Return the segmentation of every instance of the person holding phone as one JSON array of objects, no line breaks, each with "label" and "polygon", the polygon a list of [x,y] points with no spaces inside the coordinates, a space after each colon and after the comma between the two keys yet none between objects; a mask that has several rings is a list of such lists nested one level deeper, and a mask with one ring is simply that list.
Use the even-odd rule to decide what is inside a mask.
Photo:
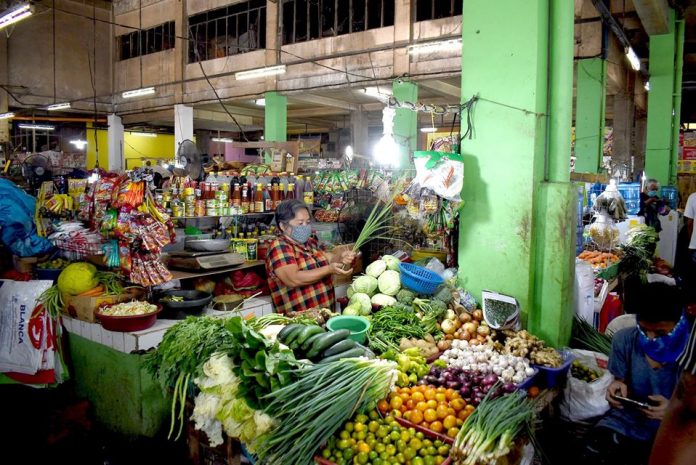
[{"label": "person holding phone", "polygon": [[683,309],[681,297],[677,289],[664,283],[640,284],[634,289],[627,289],[625,306],[628,311],[636,314],[637,323],[635,327],[623,329],[614,334],[608,368],[615,379],[607,389],[606,398],[611,408],[598,422],[592,431],[583,455],[594,464],[619,465],[638,465],[646,463],[660,422],[663,418],[679,375],[677,360],[687,343],[690,327]]}]

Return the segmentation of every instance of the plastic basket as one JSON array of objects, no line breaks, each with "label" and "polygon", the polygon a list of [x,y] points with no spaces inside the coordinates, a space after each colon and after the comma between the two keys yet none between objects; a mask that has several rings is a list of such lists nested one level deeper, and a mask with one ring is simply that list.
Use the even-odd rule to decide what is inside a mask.
[{"label": "plastic basket", "polygon": [[416,265],[405,263],[400,263],[402,285],[418,294],[429,295],[434,294],[437,289],[444,281],[444,279],[434,272],[422,267]]},{"label": "plastic basket", "polygon": [[552,368],[539,365],[533,365],[533,367],[539,370],[538,380],[547,388],[553,388],[561,384],[565,378],[573,360],[575,357],[568,351],[559,351],[563,358],[563,362],[561,366],[557,368]]}]

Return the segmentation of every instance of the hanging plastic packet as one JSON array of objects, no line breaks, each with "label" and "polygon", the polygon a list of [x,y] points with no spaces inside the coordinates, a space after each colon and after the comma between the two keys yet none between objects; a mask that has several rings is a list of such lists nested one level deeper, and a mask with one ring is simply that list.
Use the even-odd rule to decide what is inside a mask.
[{"label": "hanging plastic packet", "polygon": [[612,179],[604,192],[597,197],[593,205],[593,209],[597,212],[606,212],[614,221],[624,221],[627,217],[627,209],[626,204],[617,187],[616,181]]},{"label": "hanging plastic packet", "polygon": [[435,192],[438,196],[451,201],[457,202],[461,202],[461,192],[463,187],[464,165],[463,160],[460,154],[432,150],[430,151],[418,151],[414,152],[414,163],[416,167],[417,176],[412,183],[431,190]]},{"label": "hanging plastic packet", "polygon": [[587,227],[588,234],[592,241],[600,250],[607,251],[611,251],[619,245],[620,232],[613,219],[605,210],[596,214],[595,217],[594,222]]}]

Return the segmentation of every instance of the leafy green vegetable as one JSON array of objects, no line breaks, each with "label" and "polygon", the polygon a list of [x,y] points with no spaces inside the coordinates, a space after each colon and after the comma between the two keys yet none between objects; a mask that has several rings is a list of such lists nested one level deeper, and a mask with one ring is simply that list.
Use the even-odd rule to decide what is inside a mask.
[{"label": "leafy green vegetable", "polygon": [[370,348],[377,352],[381,353],[393,347],[398,347],[402,338],[410,338],[423,339],[427,334],[423,328],[420,320],[411,308],[398,303],[396,305],[385,307],[373,315],[372,322],[369,332],[369,344]]},{"label": "leafy green vegetable", "polygon": [[571,347],[580,349],[589,350],[605,354],[607,356],[611,354],[612,341],[611,337],[598,331],[590,324],[576,315],[573,320],[572,331]]},{"label": "leafy green vegetable", "polygon": [[405,288],[403,288],[396,294],[396,298],[398,302],[408,305],[411,305],[416,296],[415,293]]}]

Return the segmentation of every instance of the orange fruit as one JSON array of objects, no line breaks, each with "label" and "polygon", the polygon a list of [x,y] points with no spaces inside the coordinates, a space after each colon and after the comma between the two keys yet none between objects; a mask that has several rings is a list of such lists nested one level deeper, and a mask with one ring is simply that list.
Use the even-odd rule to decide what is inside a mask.
[{"label": "orange fruit", "polygon": [[447,429],[447,436],[455,439],[459,432],[459,429],[455,427],[454,427]]},{"label": "orange fruit", "polygon": [[413,411],[409,410],[403,413],[403,418],[409,421],[411,421],[411,415]]},{"label": "orange fruit", "polygon": [[538,396],[540,392],[539,388],[537,386],[533,386],[529,388],[527,393],[529,397],[534,398]]},{"label": "orange fruit", "polygon": [[400,396],[396,396],[390,399],[390,406],[392,410],[397,410],[401,408],[403,404],[403,400]]},{"label": "orange fruit", "polygon": [[430,423],[436,421],[438,417],[436,410],[432,409],[426,409],[424,413],[424,418],[426,422]]},{"label": "orange fruit", "polygon": [[425,397],[423,393],[419,391],[414,393],[413,393],[411,397],[414,401],[419,402],[421,402],[425,400]]},{"label": "orange fruit", "polygon": [[418,410],[422,412],[425,412],[428,408],[427,403],[422,401],[416,404],[416,410]]},{"label": "orange fruit", "polygon": [[461,410],[466,406],[466,402],[463,399],[459,398],[458,399],[454,399],[450,402],[450,406],[457,412]]},{"label": "orange fruit", "polygon": [[424,417],[423,413],[417,410],[415,410],[411,412],[410,418],[406,418],[410,421],[415,424],[420,424],[424,421]]},{"label": "orange fruit", "polygon": [[438,433],[441,433],[443,430],[443,426],[442,422],[438,421],[435,421],[431,423],[429,429]]},{"label": "orange fruit", "polygon": [[448,430],[451,428],[455,427],[457,423],[457,419],[456,417],[452,415],[448,415],[443,421],[443,427]]},{"label": "orange fruit", "polygon": [[434,400],[436,392],[434,388],[430,387],[431,388],[426,389],[424,393],[425,399],[429,401],[430,400]]},{"label": "orange fruit", "polygon": [[390,406],[388,402],[384,399],[378,402],[378,408],[381,413],[384,414],[388,411]]}]

